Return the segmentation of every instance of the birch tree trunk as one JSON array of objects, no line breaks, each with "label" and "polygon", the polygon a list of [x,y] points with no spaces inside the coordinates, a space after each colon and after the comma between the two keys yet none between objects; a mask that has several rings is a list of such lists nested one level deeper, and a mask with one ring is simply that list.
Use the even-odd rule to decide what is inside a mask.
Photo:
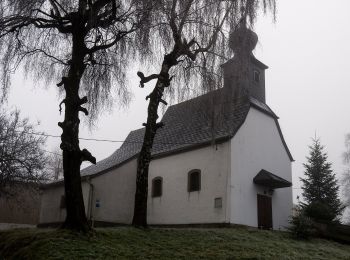
[{"label": "birch tree trunk", "polygon": [[157,123],[158,117],[158,108],[160,103],[166,103],[162,99],[165,88],[169,86],[171,80],[169,74],[170,68],[176,64],[176,57],[172,52],[171,54],[165,55],[156,85],[152,92],[148,97],[149,99],[147,123],[145,125],[145,134],[142,146],[137,163],[137,173],[136,188],[133,220],[131,225],[138,227],[147,227],[147,208],[148,186],[149,167],[151,160],[151,153],[153,144],[157,129],[163,126],[163,123]]},{"label": "birch tree trunk", "polygon": [[81,105],[87,102],[86,98],[81,99],[79,96],[79,87],[81,79],[85,69],[84,59],[85,53],[84,33],[78,30],[73,33],[73,37],[72,59],[71,59],[68,77],[62,80],[64,87],[66,96],[63,102],[65,103],[65,113],[63,122],[58,123],[63,131],[61,138],[62,142],[60,147],[63,151],[63,167],[65,183],[66,217],[63,227],[66,228],[85,232],[90,229],[86,216],[84,204],[81,184],[80,167],[84,156],[79,146],[79,126],[80,122],[79,117],[79,111],[81,111]]}]

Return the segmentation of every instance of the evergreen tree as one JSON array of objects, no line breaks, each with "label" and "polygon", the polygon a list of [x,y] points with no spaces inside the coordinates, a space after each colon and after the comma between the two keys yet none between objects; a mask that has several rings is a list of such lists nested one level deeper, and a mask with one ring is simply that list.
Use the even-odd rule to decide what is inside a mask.
[{"label": "evergreen tree", "polygon": [[331,167],[331,163],[327,162],[327,154],[324,150],[324,148],[320,143],[320,139],[313,139],[313,145],[309,146],[310,150],[310,156],[307,157],[308,163],[304,164],[305,170],[305,178],[300,178],[302,182],[302,188],[303,192],[302,194],[305,200],[301,205],[306,215],[318,221],[326,222],[339,221],[339,218],[344,208],[338,196],[339,188],[335,175]]}]

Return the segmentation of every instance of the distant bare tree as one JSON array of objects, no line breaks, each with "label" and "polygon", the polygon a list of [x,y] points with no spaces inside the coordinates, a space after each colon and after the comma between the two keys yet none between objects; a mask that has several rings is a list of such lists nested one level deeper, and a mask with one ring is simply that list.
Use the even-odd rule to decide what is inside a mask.
[{"label": "distant bare tree", "polygon": [[344,164],[348,165],[350,169],[350,133],[345,136],[345,148],[346,148],[344,153],[343,154]]},{"label": "distant bare tree", "polygon": [[230,28],[234,28],[240,21],[248,19],[252,25],[256,18],[257,12],[262,3],[265,9],[275,10],[275,0],[225,0],[221,1],[213,0],[166,0],[158,2],[157,9],[152,18],[154,26],[150,33],[149,41],[156,49],[152,50],[161,57],[160,69],[158,73],[145,76],[143,72],[138,72],[141,87],[152,80],[157,81],[151,94],[145,99],[149,99],[148,113],[143,143],[138,159],[136,188],[133,223],[134,226],[147,226],[147,206],[148,184],[148,174],[152,148],[157,129],[164,126],[162,122],[157,123],[158,117],[158,108],[160,104],[168,105],[163,96],[167,93],[173,94],[174,90],[171,86],[171,82],[175,80],[179,95],[183,95],[193,87],[202,86],[201,90],[205,92],[219,87],[221,79],[220,66],[228,55],[227,40],[227,33]]},{"label": "distant bare tree", "polygon": [[45,153],[42,149],[46,140],[43,136],[38,136],[27,134],[35,131],[35,126],[29,123],[28,119],[21,119],[19,111],[15,111],[7,115],[3,112],[0,112],[0,197],[10,197],[17,192],[17,184],[22,185],[28,183],[32,186],[41,182],[46,180],[47,176],[45,167],[48,159]]},{"label": "distant bare tree", "polygon": [[63,161],[62,156],[61,149],[57,148],[50,152],[50,153],[48,157],[47,170],[50,174],[50,179],[53,180],[57,180],[63,178]]},{"label": "distant bare tree", "polygon": [[[134,52],[131,35],[147,20],[147,13],[153,1],[136,0],[3,0],[0,3],[0,42],[3,91],[5,95],[10,82],[10,75],[23,62],[25,71],[33,74],[35,78],[44,80],[48,84],[54,80],[61,81],[57,85],[66,96],[60,105],[65,104],[64,121],[57,124],[64,130],[61,136],[62,142],[60,146],[63,151],[63,160],[66,206],[66,219],[62,227],[80,231],[86,231],[90,229],[85,213],[81,184],[80,169],[81,164],[84,160],[96,164],[96,160],[88,150],[79,148],[79,111],[87,115],[89,108],[92,118],[96,117],[99,111],[111,103],[111,91],[112,85],[117,85],[116,91],[122,101],[127,102],[127,92],[125,86],[125,69]],[[88,103],[88,109],[82,106]]]},{"label": "distant bare tree", "polygon": [[350,223],[350,211],[349,213],[350,207],[350,158],[350,133],[345,136],[345,151],[343,154],[343,162],[345,166],[345,171],[343,175],[341,180],[342,184],[342,192],[345,204],[347,208],[346,207],[345,214],[343,215],[347,215],[347,217],[346,221]]}]

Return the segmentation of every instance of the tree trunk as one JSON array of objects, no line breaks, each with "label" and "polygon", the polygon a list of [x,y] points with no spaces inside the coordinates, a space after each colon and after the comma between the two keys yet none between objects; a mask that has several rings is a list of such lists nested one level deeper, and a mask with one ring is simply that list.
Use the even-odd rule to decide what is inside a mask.
[{"label": "tree trunk", "polygon": [[176,64],[176,59],[173,58],[173,54],[169,55],[165,55],[161,71],[155,87],[149,96],[150,100],[148,108],[148,116],[145,128],[145,133],[142,147],[138,158],[137,171],[136,188],[133,220],[131,225],[138,227],[147,227],[147,208],[148,186],[148,180],[149,166],[151,159],[151,152],[155,135],[158,128],[162,127],[162,123],[157,123],[158,115],[158,110],[159,104],[162,100],[164,89],[169,86],[170,82],[169,72],[170,68]]},{"label": "tree trunk", "polygon": [[87,102],[86,98],[80,99],[79,94],[79,87],[81,79],[85,69],[84,60],[85,55],[84,50],[84,36],[82,32],[73,34],[73,41],[72,58],[67,78],[63,78],[62,82],[64,86],[66,96],[63,102],[65,103],[65,113],[64,122],[58,123],[63,131],[61,138],[62,142],[60,147],[63,151],[63,164],[65,191],[66,207],[66,218],[62,228],[70,229],[85,232],[89,231],[90,227],[86,217],[84,204],[81,184],[80,167],[84,157],[79,145],[79,126],[80,122],[79,117],[79,111],[81,111],[81,105]]}]

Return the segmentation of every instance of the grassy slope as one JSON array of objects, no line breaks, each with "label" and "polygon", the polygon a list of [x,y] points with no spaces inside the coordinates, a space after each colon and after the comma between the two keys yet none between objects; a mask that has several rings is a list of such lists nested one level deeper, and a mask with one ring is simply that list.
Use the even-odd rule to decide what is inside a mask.
[{"label": "grassy slope", "polygon": [[97,229],[95,233],[88,237],[63,231],[51,230],[14,230],[0,233],[0,259],[46,259],[133,259],[243,259],[346,259],[350,259],[350,246],[344,245],[329,241],[319,239],[308,241],[298,241],[291,239],[288,233],[251,230],[243,228],[219,229],[151,229],[146,231],[123,227],[125,228],[111,228]]}]

